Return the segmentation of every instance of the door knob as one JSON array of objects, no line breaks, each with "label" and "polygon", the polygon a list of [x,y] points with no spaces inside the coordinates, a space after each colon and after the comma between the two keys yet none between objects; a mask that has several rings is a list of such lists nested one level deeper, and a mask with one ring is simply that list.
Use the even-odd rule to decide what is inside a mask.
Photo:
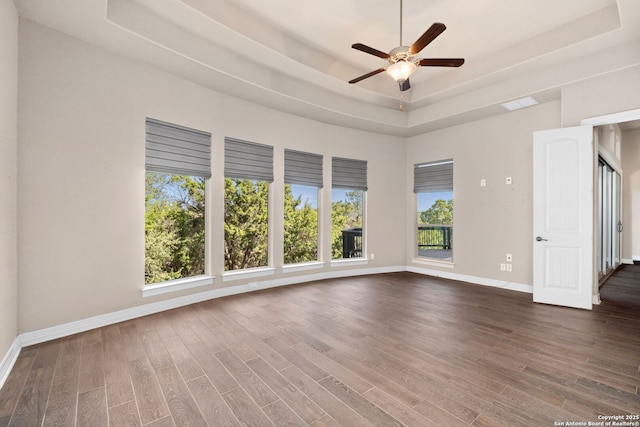
[{"label": "door knob", "polygon": [[539,236],[537,236],[536,239],[536,241],[540,242],[541,241],[548,241],[548,239],[545,239]]}]

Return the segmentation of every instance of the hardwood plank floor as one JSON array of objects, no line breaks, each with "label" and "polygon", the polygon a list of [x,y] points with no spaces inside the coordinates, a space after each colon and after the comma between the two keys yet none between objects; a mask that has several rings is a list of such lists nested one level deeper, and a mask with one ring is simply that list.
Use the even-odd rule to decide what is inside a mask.
[{"label": "hardwood plank floor", "polygon": [[589,311],[535,304],[527,294],[405,273],[384,274],[320,281],[213,300],[117,324],[23,349],[0,394],[0,426],[179,426],[188,425],[231,426],[292,425],[335,426],[397,425],[420,426],[552,426],[557,422],[600,421],[600,416],[640,415],[640,266],[624,266],[601,288],[602,304]]}]

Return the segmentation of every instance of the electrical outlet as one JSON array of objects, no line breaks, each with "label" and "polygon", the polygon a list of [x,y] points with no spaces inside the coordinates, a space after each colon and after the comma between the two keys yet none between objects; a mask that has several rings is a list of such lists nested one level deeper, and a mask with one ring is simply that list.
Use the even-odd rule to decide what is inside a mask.
[{"label": "electrical outlet", "polygon": [[508,263],[507,265],[506,263],[506,271],[508,272],[512,272],[512,264]]},{"label": "electrical outlet", "polygon": [[486,179],[481,179],[480,181],[480,185],[481,187],[485,187],[486,185]]},{"label": "electrical outlet", "polygon": [[506,260],[507,262],[511,262],[513,261],[512,256],[512,254],[508,253],[506,255]]},{"label": "electrical outlet", "polygon": [[500,271],[506,271],[506,265],[505,263],[501,263],[500,266]]},{"label": "electrical outlet", "polygon": [[373,260],[375,259],[375,254],[373,253],[370,254],[370,259]]},{"label": "electrical outlet", "polygon": [[511,185],[512,183],[512,177],[506,177],[506,183],[507,185]]}]

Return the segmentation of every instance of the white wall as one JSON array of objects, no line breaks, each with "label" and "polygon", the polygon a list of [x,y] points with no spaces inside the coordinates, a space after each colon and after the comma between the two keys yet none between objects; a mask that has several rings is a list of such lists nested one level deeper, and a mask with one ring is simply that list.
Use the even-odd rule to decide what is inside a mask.
[{"label": "white wall", "polygon": [[[454,192],[453,269],[423,264],[414,260],[410,264],[416,267],[438,270],[446,274],[454,274],[492,280],[499,283],[532,285],[532,133],[537,130],[560,127],[560,103],[556,101],[534,107],[432,132],[408,139],[406,171],[409,206],[407,220],[409,237],[406,250],[410,256],[415,253],[416,196],[411,193],[414,164],[450,158],[454,158]],[[505,262],[506,253],[513,254],[512,273],[500,271],[500,264]],[[506,185],[506,177],[512,177],[512,185]],[[486,180],[486,187],[480,187],[481,178]]]},{"label": "white wall", "polygon": [[[210,182],[211,244],[209,251],[215,288],[244,282],[222,282],[223,258],[223,138],[229,136],[274,145],[276,165],[281,164],[284,147],[323,154],[327,162],[332,155],[368,160],[369,182],[367,218],[368,249],[377,256],[365,267],[372,268],[404,265],[404,232],[405,202],[403,169],[405,160],[404,139],[333,126],[282,113],[214,92],[203,87],[159,70],[106,52],[57,32],[27,21],[20,21],[19,155],[19,287],[19,332],[27,332],[182,295],[191,291],[143,299],[140,292],[144,279],[144,121],[146,116],[212,132],[213,177]],[[272,193],[275,201],[283,201],[282,174],[277,171]],[[330,178],[326,173],[324,223],[329,224]],[[274,203],[274,218],[282,217],[281,203]],[[275,242],[281,240],[276,226]],[[282,274],[276,264],[276,278]],[[327,265],[322,271],[336,271]],[[325,239],[325,254],[330,252]]]},{"label": "white wall", "polygon": [[632,260],[640,261],[640,129],[627,131],[622,133],[622,163],[623,177],[622,181],[623,191],[623,213],[622,258],[626,260]]},{"label": "white wall", "polygon": [[640,65],[578,82],[562,90],[562,127],[578,126],[583,119],[601,116],[635,109],[639,108],[640,100]]},{"label": "white wall", "polygon": [[17,212],[17,98],[18,76],[18,15],[12,0],[0,0],[0,361],[1,361],[17,335]]}]

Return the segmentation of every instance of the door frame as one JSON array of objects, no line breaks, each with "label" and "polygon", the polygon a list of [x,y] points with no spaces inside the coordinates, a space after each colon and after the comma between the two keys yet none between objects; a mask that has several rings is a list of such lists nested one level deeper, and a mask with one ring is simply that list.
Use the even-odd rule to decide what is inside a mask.
[{"label": "door frame", "polygon": [[[640,109],[633,109],[620,112],[586,118],[581,120],[580,125],[602,126],[603,125],[616,124],[631,121],[640,120]],[[600,304],[599,283],[596,263],[594,263],[593,282],[593,304]],[[597,156],[594,167],[594,181],[597,181]],[[593,200],[594,209],[597,209],[597,201],[594,193]],[[621,203],[625,203],[629,201],[621,199]],[[595,259],[595,251],[598,249],[594,246],[594,257]],[[597,226],[594,220],[594,227],[598,227]],[[594,238],[594,244],[597,245],[597,243]],[[597,155],[597,148],[596,150],[596,157]],[[598,230],[594,230],[595,233]]]}]

